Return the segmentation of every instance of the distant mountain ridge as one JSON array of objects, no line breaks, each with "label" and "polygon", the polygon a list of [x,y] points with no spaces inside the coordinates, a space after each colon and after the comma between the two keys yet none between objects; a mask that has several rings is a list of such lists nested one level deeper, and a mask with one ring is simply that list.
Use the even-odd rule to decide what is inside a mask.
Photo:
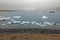
[{"label": "distant mountain ridge", "polygon": [[21,10],[0,10],[0,12],[9,12],[12,11],[10,12],[19,11]]}]

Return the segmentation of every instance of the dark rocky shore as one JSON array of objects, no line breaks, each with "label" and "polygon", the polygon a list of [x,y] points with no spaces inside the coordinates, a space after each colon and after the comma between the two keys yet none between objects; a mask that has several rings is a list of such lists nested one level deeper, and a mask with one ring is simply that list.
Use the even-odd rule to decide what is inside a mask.
[{"label": "dark rocky shore", "polygon": [[56,26],[35,26],[31,25],[31,26],[19,25],[14,25],[16,26],[12,25],[7,25],[9,26],[5,25],[7,26],[1,26],[0,24],[0,33],[38,33],[51,34],[60,34],[60,26],[54,25]]},{"label": "dark rocky shore", "polygon": [[0,33],[9,33],[7,34],[12,33],[39,33],[50,34],[60,34],[60,30],[50,29],[46,29],[34,28],[16,28],[14,29],[0,29]]}]

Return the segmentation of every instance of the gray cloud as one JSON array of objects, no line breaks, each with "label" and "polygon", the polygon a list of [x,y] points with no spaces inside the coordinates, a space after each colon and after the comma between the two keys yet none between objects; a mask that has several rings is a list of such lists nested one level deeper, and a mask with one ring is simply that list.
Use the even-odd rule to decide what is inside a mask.
[{"label": "gray cloud", "polygon": [[22,9],[27,10],[31,10],[32,8],[32,10],[36,9],[43,10],[60,10],[60,0],[0,0],[0,10],[21,10]]}]

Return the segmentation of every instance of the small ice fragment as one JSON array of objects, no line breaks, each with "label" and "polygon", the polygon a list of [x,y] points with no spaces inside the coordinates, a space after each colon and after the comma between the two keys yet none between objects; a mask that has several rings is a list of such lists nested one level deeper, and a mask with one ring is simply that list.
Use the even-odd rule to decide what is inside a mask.
[{"label": "small ice fragment", "polygon": [[21,16],[13,16],[13,18],[21,18]]},{"label": "small ice fragment", "polygon": [[49,17],[45,16],[42,16],[42,19],[47,19]]},{"label": "small ice fragment", "polygon": [[30,22],[33,24],[34,24],[37,22],[35,21]]},{"label": "small ice fragment", "polygon": [[4,22],[2,25],[6,25]]},{"label": "small ice fragment", "polygon": [[14,23],[20,23],[20,21],[11,21]]},{"label": "small ice fragment", "polygon": [[30,23],[28,20],[26,23]]},{"label": "small ice fragment", "polygon": [[11,22],[8,22],[8,24],[11,24]]},{"label": "small ice fragment", "polygon": [[49,22],[44,22],[45,25],[53,25]]}]

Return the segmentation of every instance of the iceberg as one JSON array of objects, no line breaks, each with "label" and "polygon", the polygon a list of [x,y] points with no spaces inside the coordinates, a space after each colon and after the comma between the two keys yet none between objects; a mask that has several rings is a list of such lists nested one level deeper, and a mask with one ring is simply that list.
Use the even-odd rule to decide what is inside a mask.
[{"label": "iceberg", "polygon": [[36,24],[36,21],[31,21],[32,24]]},{"label": "iceberg", "polygon": [[8,22],[8,24],[11,24],[11,22]]},{"label": "iceberg", "polygon": [[16,21],[13,19],[11,19],[11,22],[15,24],[19,24],[20,22],[21,21]]},{"label": "iceberg", "polygon": [[21,16],[13,16],[13,18],[21,18]]},{"label": "iceberg", "polygon": [[24,21],[20,24],[29,24],[31,22],[27,21]]},{"label": "iceberg", "polygon": [[45,16],[42,16],[42,19],[47,19],[49,17]]},{"label": "iceberg", "polygon": [[50,25],[51,27],[52,23],[48,22],[44,22],[44,25]]},{"label": "iceberg", "polygon": [[13,23],[18,24],[21,22],[19,21],[12,21]]},{"label": "iceberg", "polygon": [[4,21],[10,19],[10,17],[0,17],[0,21]]},{"label": "iceberg", "polygon": [[4,22],[2,25],[6,25]]}]

